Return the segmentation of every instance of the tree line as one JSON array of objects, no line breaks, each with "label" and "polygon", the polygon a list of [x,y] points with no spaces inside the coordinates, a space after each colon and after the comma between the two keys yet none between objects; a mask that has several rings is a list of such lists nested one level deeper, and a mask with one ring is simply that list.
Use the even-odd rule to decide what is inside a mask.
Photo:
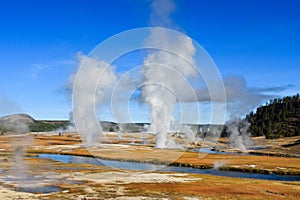
[{"label": "tree line", "polygon": [[256,112],[250,112],[246,117],[246,119],[250,124],[249,130],[252,134],[252,136],[261,136],[265,135],[266,137],[271,139],[274,138],[296,136],[300,136],[300,99],[299,94],[297,94],[293,96],[289,96],[282,98],[277,98],[273,99],[268,102],[263,106],[257,108]]}]

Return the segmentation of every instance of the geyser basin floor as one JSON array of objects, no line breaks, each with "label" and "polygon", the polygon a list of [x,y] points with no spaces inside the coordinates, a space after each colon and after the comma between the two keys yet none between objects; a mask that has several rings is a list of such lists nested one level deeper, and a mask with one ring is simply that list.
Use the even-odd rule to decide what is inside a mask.
[{"label": "geyser basin floor", "polygon": [[[197,174],[162,172],[149,173],[147,172],[132,172],[124,170],[114,170],[106,167],[87,164],[81,164],[65,163],[43,159],[26,157],[24,162],[28,163],[28,168],[33,175],[38,176],[41,172],[41,176],[51,175],[53,179],[57,180],[57,186],[60,186],[61,191],[45,194],[36,194],[16,191],[15,187],[9,186],[4,182],[0,181],[0,199],[31,199],[72,199],[81,200],[85,198],[88,200],[93,199],[120,199],[124,200],[141,199],[204,199],[220,199],[222,193],[222,199],[239,199],[243,200],[262,199],[272,200],[277,199],[287,199],[296,200],[300,199],[300,182],[273,181],[254,179],[246,179]],[[257,167],[276,170],[275,167],[298,170],[300,164],[298,159],[272,157],[264,156],[237,156],[233,157],[225,155],[209,155],[200,161],[205,165],[209,165],[213,166],[214,161],[220,161],[224,160],[225,164],[241,167],[252,167],[251,165],[257,163]],[[49,153],[55,153],[88,154],[90,153],[80,148],[81,144],[78,135],[66,135],[60,136],[53,134],[42,134],[36,134],[32,150],[27,149],[27,152]],[[10,167],[13,163],[13,138],[5,137],[0,136],[0,156],[1,168],[3,172],[0,176],[7,176],[10,171]],[[198,154],[188,153],[183,155],[178,162],[189,163],[195,163],[198,158]],[[116,154],[112,154],[112,156],[121,156]],[[133,150],[138,151],[135,147]]]},{"label": "geyser basin floor", "polygon": [[272,181],[253,179],[243,179],[197,174],[162,172],[156,172],[113,170],[106,167],[89,164],[79,164],[58,162],[48,159],[30,158],[26,158],[29,165],[33,165],[38,173],[43,166],[50,166],[43,171],[44,174],[52,174],[53,179],[57,181],[60,191],[51,193],[38,194],[16,191],[16,188],[8,187],[0,181],[0,199],[18,199],[20,196],[23,199],[76,199],[80,200],[85,199],[120,199],[124,200],[141,199],[193,199],[219,199],[221,194],[223,199],[236,199],[236,198],[248,200],[253,199],[299,199],[300,189],[300,182],[288,182]]},{"label": "geyser basin floor", "polygon": [[[300,163],[299,158],[268,156],[251,156],[240,154],[214,154],[200,153],[200,157],[204,156],[199,160],[199,153],[195,152],[184,152],[173,164],[176,166],[192,166],[202,168],[212,168],[215,162],[221,162],[225,164],[220,169],[235,171],[239,171],[261,173],[268,173],[296,175],[300,175]],[[133,146],[121,143],[119,144],[104,144],[99,147],[91,149],[93,155],[103,159],[119,160],[126,161],[146,162],[159,164],[160,163],[170,163],[168,154],[177,154],[173,149],[165,149],[157,150],[155,154],[149,155],[144,154],[154,149],[146,145],[147,146]],[[91,156],[91,152],[84,148],[81,143],[74,141],[78,141],[78,135],[50,136],[40,134],[35,137],[35,145],[26,151],[37,154],[40,153],[52,153],[54,154],[59,153],[61,154]],[[288,142],[291,142],[297,141],[300,137],[287,138]],[[223,145],[226,140],[222,137],[221,139],[220,139]],[[282,141],[278,144],[283,144],[287,142]],[[268,146],[272,142],[267,142]],[[131,152],[129,153],[125,153],[123,152]]]}]

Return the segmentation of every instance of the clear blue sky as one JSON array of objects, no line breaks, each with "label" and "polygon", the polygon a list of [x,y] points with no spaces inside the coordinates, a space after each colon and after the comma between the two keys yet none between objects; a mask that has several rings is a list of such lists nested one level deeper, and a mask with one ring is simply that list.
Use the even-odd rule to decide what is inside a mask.
[{"label": "clear blue sky", "polygon": [[[150,0],[80,0],[46,0],[42,1],[16,0],[0,1],[0,75],[0,115],[18,112],[25,112],[37,119],[67,119],[71,110],[71,102],[64,88],[69,76],[76,68],[76,55],[79,51],[87,54],[100,42],[113,35],[129,29],[148,26],[150,13]],[[173,20],[181,30],[201,44],[208,52],[214,60],[223,76],[234,74],[243,76],[249,87],[259,88],[292,85],[288,90],[278,93],[279,97],[283,95],[293,95],[300,90],[300,11],[300,0],[225,0],[221,1],[213,0],[178,0]]]}]

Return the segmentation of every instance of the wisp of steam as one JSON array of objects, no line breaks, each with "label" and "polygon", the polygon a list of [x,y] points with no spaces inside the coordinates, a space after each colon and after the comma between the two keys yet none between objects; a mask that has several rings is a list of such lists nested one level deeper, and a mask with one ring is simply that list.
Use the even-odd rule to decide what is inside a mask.
[{"label": "wisp of steam", "polygon": [[245,120],[235,119],[231,119],[226,125],[227,132],[229,135],[230,146],[233,148],[236,148],[244,152],[246,151],[248,147],[252,146],[253,143],[251,139],[251,133],[248,131],[249,127],[250,124]]}]

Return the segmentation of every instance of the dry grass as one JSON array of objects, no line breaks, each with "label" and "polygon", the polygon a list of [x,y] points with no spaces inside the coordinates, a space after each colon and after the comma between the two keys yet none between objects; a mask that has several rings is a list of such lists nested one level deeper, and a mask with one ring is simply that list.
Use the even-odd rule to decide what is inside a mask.
[{"label": "dry grass", "polygon": [[[169,164],[172,162],[172,165],[187,166],[202,168],[211,168],[216,161],[224,163],[223,170],[240,170],[266,173],[271,172],[285,174],[296,174],[300,175],[300,165],[299,158],[267,156],[257,156],[235,155],[230,154],[222,155],[209,154],[199,158],[199,153],[189,152],[185,152],[177,150],[163,149],[154,149],[148,146],[108,145],[101,145],[100,147],[87,149],[82,144],[79,135],[75,134],[67,134],[60,136],[56,134],[30,134],[32,135],[20,136],[1,136],[0,147],[2,153],[13,153],[17,145],[23,141],[27,141],[27,153],[56,153],[87,156],[96,156],[100,158],[107,159],[142,162]],[[290,138],[289,141],[280,140],[280,145],[297,141],[297,138]],[[226,142],[223,138],[221,142]]]},{"label": "dry grass", "polygon": [[[128,199],[139,196],[147,198],[154,197],[158,199],[164,198],[175,199],[183,199],[186,197],[200,197],[204,199],[240,199],[244,200],[257,199],[300,199],[300,182],[294,182],[264,181],[266,180],[245,179],[194,174],[187,176],[203,179],[186,182],[168,182],[167,180],[162,182],[142,182],[122,183],[122,179],[113,183],[102,183],[92,180],[85,180],[81,183],[70,183],[62,181],[56,184],[61,188],[61,192],[49,194],[35,195],[34,197],[38,199],[85,199],[104,199],[115,198]],[[6,170],[10,168],[15,147],[23,141],[29,140],[26,144],[28,153],[58,153],[76,155],[92,156],[93,155],[109,159],[129,160],[143,162],[170,162],[170,156],[181,155],[174,163],[199,167],[212,167],[215,161],[221,161],[225,163],[225,167],[236,167],[240,169],[253,169],[253,164],[255,169],[262,169],[272,171],[282,170],[283,172],[292,171],[300,173],[300,165],[299,158],[294,158],[263,156],[227,155],[217,155],[209,154],[200,159],[198,153],[176,151],[165,149],[153,149],[148,146],[121,146],[104,145],[98,148],[87,149],[83,147],[79,135],[41,135],[40,134],[27,136],[0,136],[0,142],[1,168]],[[58,176],[63,177],[67,175],[70,177],[80,178],[80,174],[84,175],[117,171],[105,167],[83,164],[78,164],[55,162],[47,159],[27,158],[23,161],[34,174],[43,173],[54,173]],[[128,173],[120,170],[123,173]]]},{"label": "dry grass", "polygon": [[226,178],[219,178],[217,179],[206,177],[205,176],[204,181],[200,182],[178,183],[133,183],[126,185],[126,188],[132,192],[132,195],[144,195],[151,196],[157,194],[161,195],[162,194],[169,197],[176,197],[181,200],[183,196],[188,196],[201,197],[205,199],[250,199],[295,199],[295,200],[300,198],[300,193],[299,186],[293,186],[293,187],[282,184],[277,185],[269,182],[257,181],[252,181],[252,182],[241,180],[232,179],[228,180],[223,180]]}]

